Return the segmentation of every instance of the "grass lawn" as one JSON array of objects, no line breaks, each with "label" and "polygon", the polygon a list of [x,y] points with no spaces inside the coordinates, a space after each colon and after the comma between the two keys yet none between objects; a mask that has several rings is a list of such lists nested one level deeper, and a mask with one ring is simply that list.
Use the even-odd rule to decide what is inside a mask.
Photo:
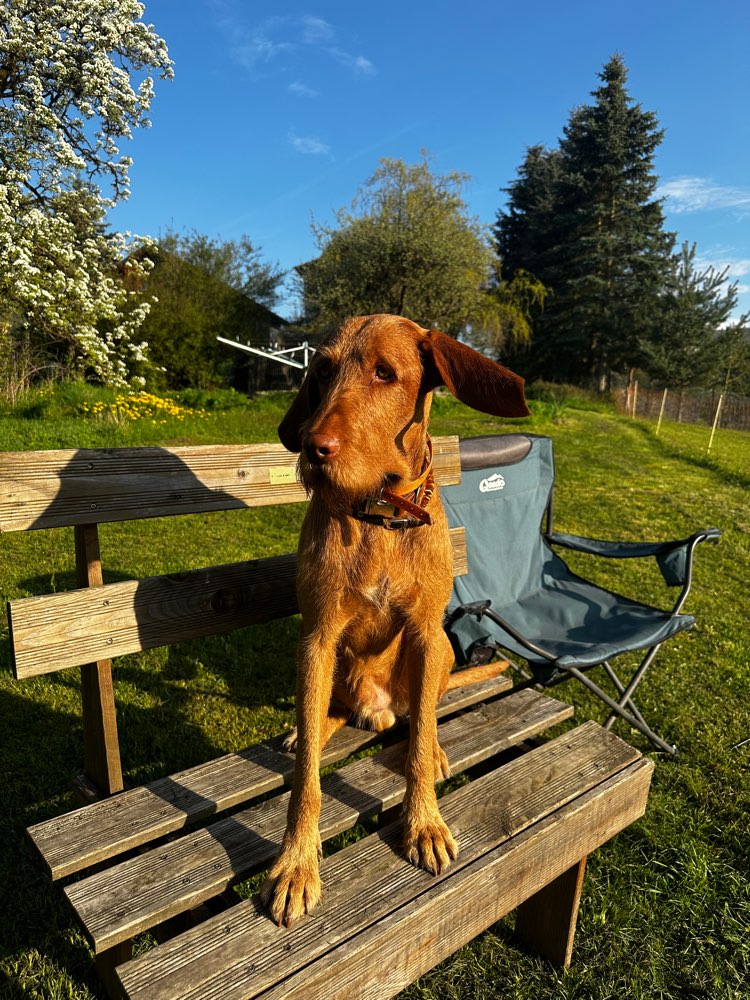
[{"label": "grass lawn", "polygon": [[[684,537],[698,527],[717,526],[725,533],[719,546],[698,548],[694,589],[686,609],[698,618],[697,628],[666,645],[640,689],[643,714],[682,751],[675,760],[658,755],[648,813],[589,859],[572,969],[563,975],[515,948],[510,916],[404,992],[407,998],[690,1000],[750,999],[750,913],[748,815],[750,804],[750,642],[747,624],[750,571],[750,435],[720,430],[710,457],[704,456],[709,429],[667,424],[656,439],[653,424],[625,418],[578,400],[563,405],[543,399],[532,403],[533,416],[512,426],[554,437],[557,460],[556,524],[559,530],[620,539]],[[0,626],[0,744],[4,800],[0,841],[4,913],[0,929],[0,996],[38,1000],[101,997],[87,946],[58,892],[41,873],[23,836],[24,827],[72,806],[68,782],[81,768],[80,686],[76,670],[15,683],[10,671],[5,621]],[[114,670],[123,765],[132,782],[149,780],[279,732],[293,720],[295,621],[284,621],[117,660]],[[38,393],[13,410],[0,411],[0,449],[270,441],[289,397],[267,395],[248,405],[231,395],[183,394],[168,409],[142,401],[117,402],[115,394],[76,385],[57,393]],[[301,505],[119,524],[100,528],[106,580],[138,577],[293,550],[303,512]],[[0,591],[5,599],[73,587],[72,529],[8,534],[0,538]],[[655,567],[632,560],[598,566],[580,556],[570,562],[602,582],[647,601],[670,603]],[[447,397],[435,401],[432,431],[466,436],[510,430],[510,425],[471,411]],[[553,693],[576,704],[577,721],[604,718],[600,706],[578,687],[566,683]],[[647,753],[650,748],[620,722],[614,730]]]}]

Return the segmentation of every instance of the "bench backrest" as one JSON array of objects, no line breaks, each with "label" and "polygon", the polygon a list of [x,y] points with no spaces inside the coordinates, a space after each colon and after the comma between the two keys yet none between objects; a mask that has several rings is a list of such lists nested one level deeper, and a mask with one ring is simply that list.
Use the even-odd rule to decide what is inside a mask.
[{"label": "bench backrest", "polygon": [[[9,601],[8,609],[14,674],[20,679],[73,667],[82,667],[86,771],[99,788],[112,792],[122,786],[111,675],[111,658],[185,640],[219,634],[296,613],[296,556],[290,554],[111,584],[103,583],[97,524],[305,501],[306,495],[296,476],[296,457],[277,444],[165,448],[119,448],[0,453],[0,532],[74,526],[78,589]],[[433,439],[435,477],[439,485],[455,484],[461,479],[458,437]],[[455,575],[466,571],[464,532],[452,531]]]},{"label": "bench backrest", "polygon": [[[60,450],[0,453],[0,532],[92,524],[299,502],[307,497],[296,475],[297,457],[279,444]],[[444,485],[460,482],[460,461],[457,436],[433,439],[434,465],[437,482]]]}]

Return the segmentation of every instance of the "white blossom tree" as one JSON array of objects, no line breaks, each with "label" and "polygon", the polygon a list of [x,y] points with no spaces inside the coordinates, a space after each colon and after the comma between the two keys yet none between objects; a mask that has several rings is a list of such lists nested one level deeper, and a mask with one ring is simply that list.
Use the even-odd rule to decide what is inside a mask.
[{"label": "white blossom tree", "polygon": [[154,76],[172,77],[172,66],[165,43],[144,20],[145,5],[135,0],[0,0],[0,334],[9,346],[39,335],[70,345],[77,362],[92,369],[101,379],[118,385],[129,381],[146,348],[138,339],[138,329],[149,307],[135,302],[140,264],[133,259],[129,281],[123,281],[122,263],[137,238],[106,232],[103,222],[107,209],[128,196],[129,157],[120,153],[120,142],[131,137],[134,129],[148,126]]}]

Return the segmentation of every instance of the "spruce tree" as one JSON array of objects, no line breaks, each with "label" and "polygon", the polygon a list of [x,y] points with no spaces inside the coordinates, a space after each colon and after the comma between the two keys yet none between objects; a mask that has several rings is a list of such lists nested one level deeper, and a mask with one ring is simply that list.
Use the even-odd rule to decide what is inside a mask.
[{"label": "spruce tree", "polygon": [[[643,344],[643,367],[654,382],[663,387],[682,388],[692,385],[716,384],[721,381],[726,366],[731,364],[726,357],[732,344],[724,333],[738,299],[737,284],[726,284],[728,269],[718,270],[711,266],[700,270],[695,267],[696,246],[684,242],[679,253],[673,256],[673,271],[661,297],[658,313],[658,336],[647,339]],[[740,318],[738,326],[745,327],[747,316]]]},{"label": "spruce tree", "polygon": [[516,272],[523,271],[536,275],[544,273],[547,265],[546,254],[549,247],[549,231],[553,223],[560,172],[560,154],[558,150],[549,150],[539,144],[528,149],[515,181],[503,190],[509,197],[507,212],[499,211],[493,231],[496,249],[502,264],[504,279],[511,280]]},{"label": "spruce tree", "polygon": [[536,374],[562,381],[588,382],[606,390],[613,373],[625,370],[639,361],[639,343],[648,336],[656,315],[655,307],[669,271],[674,236],[664,231],[664,218],[660,200],[654,196],[658,181],[652,161],[663,136],[655,115],[636,104],[626,91],[627,71],[622,56],[614,55],[599,74],[602,85],[592,92],[593,102],[573,110],[556,152],[528,155],[518,181],[510,189],[510,210],[499,217],[495,233],[499,252],[509,251],[508,264],[531,271],[549,290],[545,310],[535,324],[532,360]]}]

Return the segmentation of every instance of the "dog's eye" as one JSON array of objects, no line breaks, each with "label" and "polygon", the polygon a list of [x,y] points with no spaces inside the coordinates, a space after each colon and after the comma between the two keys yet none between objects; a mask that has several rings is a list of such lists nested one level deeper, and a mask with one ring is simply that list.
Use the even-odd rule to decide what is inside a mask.
[{"label": "dog's eye", "polygon": [[375,368],[374,372],[376,380],[383,382],[390,382],[395,380],[395,374],[391,368],[383,364],[378,364]]},{"label": "dog's eye", "polygon": [[319,382],[326,384],[331,380],[333,374],[332,365],[328,362],[323,362],[317,367],[315,375]]}]

